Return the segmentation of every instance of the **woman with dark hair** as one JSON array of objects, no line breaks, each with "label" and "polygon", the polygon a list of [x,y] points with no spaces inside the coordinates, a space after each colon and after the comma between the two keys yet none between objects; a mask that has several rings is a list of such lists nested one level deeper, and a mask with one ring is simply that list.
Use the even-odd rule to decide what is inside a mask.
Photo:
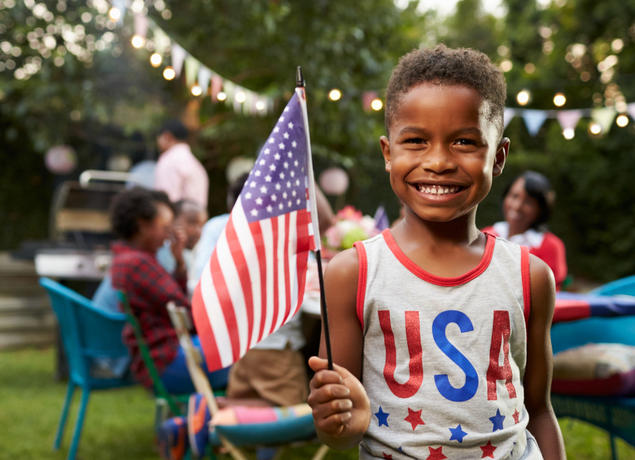
[{"label": "woman with dark hair", "polygon": [[[186,293],[187,273],[182,253],[186,237],[173,229],[174,211],[172,204],[164,192],[136,187],[122,192],[114,198],[111,209],[111,222],[113,230],[120,239],[112,245],[113,259],[111,267],[112,286],[126,294],[132,311],[139,323],[142,333],[161,378],[168,391],[174,393],[185,393],[194,391],[185,360],[185,356],[171,322],[167,309],[167,303],[171,301],[190,310],[190,302]],[[135,378],[148,388],[152,388],[152,381],[141,355],[138,344],[131,326],[124,327],[123,340],[130,350],[132,361],[130,368]],[[171,238],[171,249],[177,265],[172,275],[157,261],[156,253],[167,238]],[[228,369],[208,374],[214,388],[226,387]],[[192,339],[200,347],[197,336]]]},{"label": "woman with dark hair", "polygon": [[547,178],[543,175],[534,171],[526,171],[514,179],[505,189],[503,195],[502,209],[505,221],[497,223],[483,230],[530,248],[530,252],[546,262],[553,272],[558,290],[567,275],[567,268],[564,244],[558,237],[546,229],[546,223],[549,218],[556,197]]}]

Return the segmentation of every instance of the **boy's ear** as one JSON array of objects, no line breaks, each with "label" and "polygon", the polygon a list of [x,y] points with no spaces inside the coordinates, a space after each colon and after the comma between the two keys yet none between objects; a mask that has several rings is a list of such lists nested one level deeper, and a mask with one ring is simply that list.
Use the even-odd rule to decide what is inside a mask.
[{"label": "boy's ear", "polygon": [[495,156],[495,160],[493,168],[493,176],[495,177],[500,175],[503,171],[504,167],[509,151],[510,143],[510,139],[504,136],[497,148]]},{"label": "boy's ear", "polygon": [[385,163],[385,171],[390,173],[391,167],[391,163],[390,144],[389,139],[385,136],[380,136],[380,144]]}]

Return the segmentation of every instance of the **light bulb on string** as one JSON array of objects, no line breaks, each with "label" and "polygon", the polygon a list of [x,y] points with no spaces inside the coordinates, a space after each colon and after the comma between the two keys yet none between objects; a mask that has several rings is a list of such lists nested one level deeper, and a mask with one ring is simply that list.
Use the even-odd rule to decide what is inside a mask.
[{"label": "light bulb on string", "polygon": [[227,98],[227,94],[225,92],[221,91],[219,91],[216,97],[218,101],[225,101]]},{"label": "light bulb on string", "polygon": [[524,89],[517,93],[516,98],[517,103],[521,106],[523,106],[527,105],[530,100],[531,96],[530,92],[528,90]]},{"label": "light bulb on string", "polygon": [[242,91],[238,91],[235,96],[235,100],[239,103],[244,103],[246,100],[246,96],[244,92]]},{"label": "light bulb on string", "polygon": [[156,68],[160,66],[162,62],[162,56],[158,53],[153,53],[150,57],[150,62],[152,66],[152,67]]},{"label": "light bulb on string", "polygon": [[334,102],[340,100],[342,96],[342,94],[340,90],[336,88],[334,88],[329,91],[328,96],[329,99]]},{"label": "light bulb on string", "polygon": [[168,81],[172,80],[176,77],[176,73],[173,67],[171,66],[167,66],[163,71],[163,75],[164,79],[168,80]]},{"label": "light bulb on string", "polygon": [[599,123],[595,122],[591,122],[589,125],[588,129],[589,133],[595,136],[601,134],[602,130],[601,126]]},{"label": "light bulb on string", "polygon": [[202,89],[200,85],[198,84],[194,84],[191,88],[191,94],[194,96],[200,96],[202,93]]},{"label": "light bulb on string", "polygon": [[575,132],[573,128],[565,128],[562,133],[562,134],[565,139],[570,140],[574,138],[575,136]]},{"label": "light bulb on string", "polygon": [[555,94],[553,98],[553,102],[556,107],[561,107],[565,105],[566,103],[566,97],[563,93],[559,92]]},{"label": "light bulb on string", "polygon": [[383,106],[383,103],[381,99],[377,98],[376,98],[372,100],[370,105],[371,107],[374,111],[378,111],[382,110]]},{"label": "light bulb on string", "polygon": [[121,14],[122,16],[121,10],[118,8],[113,6],[108,12],[108,15],[111,20],[115,22],[119,21],[121,18]]},{"label": "light bulb on string", "polygon": [[629,119],[627,115],[623,114],[619,114],[616,118],[616,122],[617,126],[622,127],[620,128],[626,127],[629,123]]},{"label": "light bulb on string", "polygon": [[144,46],[146,41],[145,38],[139,35],[136,34],[132,36],[131,41],[132,46],[136,49],[140,49]]},{"label": "light bulb on string", "polygon": [[261,112],[265,110],[266,106],[264,101],[260,100],[258,100],[255,105],[255,108],[259,111]]}]

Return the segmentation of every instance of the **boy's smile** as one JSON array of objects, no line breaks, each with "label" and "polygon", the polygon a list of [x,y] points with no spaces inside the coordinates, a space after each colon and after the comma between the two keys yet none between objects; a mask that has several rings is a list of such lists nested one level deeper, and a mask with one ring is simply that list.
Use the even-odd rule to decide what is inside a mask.
[{"label": "boy's smile", "polygon": [[485,117],[488,105],[484,103],[476,90],[462,85],[442,85],[424,83],[411,88],[402,98],[390,127],[389,138],[381,137],[381,148],[394,192],[409,209],[423,220],[437,222],[448,222],[474,211],[490,190],[493,176],[501,174],[507,152],[508,143],[504,142],[496,149],[498,133],[493,123]]}]

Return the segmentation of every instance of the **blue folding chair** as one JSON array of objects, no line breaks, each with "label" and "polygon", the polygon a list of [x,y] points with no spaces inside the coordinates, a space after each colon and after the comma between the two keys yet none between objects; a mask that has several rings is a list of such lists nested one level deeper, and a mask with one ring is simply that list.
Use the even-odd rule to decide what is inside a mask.
[{"label": "blue folding chair", "polygon": [[67,418],[69,407],[76,387],[80,387],[82,391],[81,403],[67,460],[74,460],[76,455],[88,402],[91,391],[115,388],[131,385],[135,382],[127,377],[101,372],[98,365],[105,362],[120,362],[129,357],[129,352],[122,342],[121,333],[126,321],[125,314],[112,313],[100,310],[87,298],[51,279],[43,277],[38,281],[48,292],[54,312],[58,320],[64,348],[69,364],[69,378],[66,396],[54,443],[54,450],[59,449]]}]

